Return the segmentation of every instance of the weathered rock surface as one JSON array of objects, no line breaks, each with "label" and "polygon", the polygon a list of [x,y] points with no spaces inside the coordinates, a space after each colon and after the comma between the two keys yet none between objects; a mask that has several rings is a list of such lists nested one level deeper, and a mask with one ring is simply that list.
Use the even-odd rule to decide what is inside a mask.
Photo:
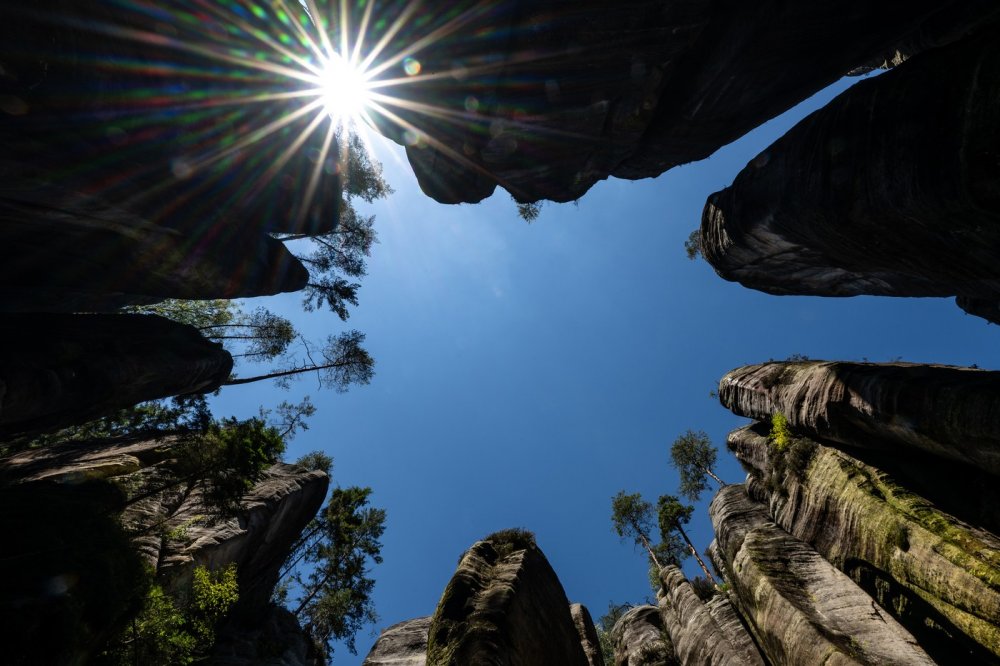
[{"label": "weathered rock surface", "polygon": [[992,663],[1000,658],[1000,541],[994,535],[961,522],[905,488],[885,472],[832,448],[813,442],[806,468],[777,470],[771,460],[786,454],[772,450],[760,428],[744,427],[729,434],[728,446],[757,479],[766,480],[757,491],[769,505],[769,514],[784,530],[813,546],[827,561],[848,574],[903,624],[938,662],[961,657],[964,663]]},{"label": "weathered rock surface", "polygon": [[612,629],[611,636],[615,651],[614,666],[675,666],[680,664],[675,654],[669,635],[665,631],[659,609],[648,604],[631,608],[617,621]]},{"label": "weathered rock surface", "polygon": [[995,475],[1000,474],[1000,373],[955,367],[901,363],[889,364],[809,361],[805,362],[775,362],[743,367],[726,374],[720,382],[719,400],[735,414],[768,421],[775,412],[783,413],[794,431],[850,447],[869,447],[902,451],[912,448],[977,467]]},{"label": "weathered rock surface", "polygon": [[363,662],[363,666],[425,666],[426,660],[428,633],[432,618],[427,616],[398,623],[383,630],[375,644]]},{"label": "weathered rock surface", "polygon": [[220,345],[206,340],[195,328],[150,315],[0,314],[0,338],[5,342],[0,349],[0,437],[45,431],[95,418],[111,411],[143,401],[181,394],[212,391],[227,379],[232,367],[232,358]]},{"label": "weathered rock surface", "polygon": [[[634,179],[655,176],[676,165],[703,158],[855,68],[900,50],[909,54],[957,38],[998,13],[989,3],[891,2],[730,3],[692,2],[667,4],[639,0],[625,6],[593,1],[575,3],[571,9],[557,2],[457,3],[454,11],[432,18],[415,37],[436,32],[442,35],[412,52],[427,79],[417,78],[393,89],[406,103],[419,104],[433,113],[389,105],[406,125],[382,117],[383,130],[404,145],[423,191],[440,202],[476,202],[489,195],[498,183],[520,200],[572,201],[608,175]],[[402,4],[390,2],[379,8],[391,19],[400,12]]]},{"label": "weathered rock surface", "polygon": [[233,563],[237,568],[240,596],[233,613],[236,622],[253,625],[259,623],[268,611],[270,598],[279,577],[279,570],[297,537],[321,507],[329,482],[327,475],[319,471],[305,471],[301,467],[279,463],[268,469],[264,476],[242,500],[242,508],[238,517],[225,520],[212,519],[212,510],[205,505],[200,487],[171,489],[164,495],[158,495],[126,512],[124,520],[136,528],[145,520],[155,517],[151,506],[167,514],[157,516],[163,527],[155,537],[159,547],[154,551],[144,548],[144,554],[156,563],[158,575],[179,587],[186,587],[196,565],[216,570]]},{"label": "weathered rock surface", "polygon": [[260,621],[250,626],[228,626],[218,633],[209,663],[215,666],[326,666],[327,661],[315,653],[310,641],[291,612],[280,606],[270,605]]},{"label": "weathered rock surface", "polygon": [[474,664],[517,664],[521,666],[584,666],[588,663],[561,584],[544,556],[526,532],[508,531],[495,534],[473,545],[462,558],[438,605],[429,630],[427,660],[428,666],[466,666]]},{"label": "weathered rock surface", "polygon": [[581,644],[589,666],[605,666],[601,650],[600,643],[596,628],[589,612],[586,607],[578,603],[572,603],[570,607],[570,613],[580,639]]},{"label": "weathered rock surface", "polygon": [[763,506],[751,500],[742,485],[731,485],[721,489],[712,502],[710,512],[727,573],[744,615],[752,627],[758,643],[771,662],[791,664],[890,664],[909,665],[934,663],[901,626],[843,573],[836,569],[804,542],[793,537],[772,522]]},{"label": "weathered rock surface", "polygon": [[993,320],[1000,301],[1000,271],[996,259],[1000,243],[1000,170],[996,158],[1000,148],[997,120],[1000,115],[1000,40],[996,28],[986,28],[980,34],[947,47],[919,54],[886,74],[857,84],[805,119],[748,164],[730,187],[709,197],[702,222],[702,247],[706,258],[723,278],[773,294],[928,296],[959,296],[967,310]]},{"label": "weathered rock surface", "polygon": [[[675,566],[667,566],[660,570],[661,590],[659,601],[659,608],[664,627],[670,636],[676,654],[681,664],[725,665],[746,664],[750,666],[763,666],[764,662],[752,641],[747,634],[738,618],[735,623],[725,616],[727,632],[720,626],[709,609],[698,597],[680,569]],[[716,608],[716,614],[722,617],[725,609]]]}]

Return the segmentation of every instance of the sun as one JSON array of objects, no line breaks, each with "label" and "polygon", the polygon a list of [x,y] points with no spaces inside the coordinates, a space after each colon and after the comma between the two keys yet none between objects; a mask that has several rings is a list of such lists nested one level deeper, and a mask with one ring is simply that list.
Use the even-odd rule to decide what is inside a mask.
[{"label": "sun", "polygon": [[317,80],[318,88],[324,110],[336,123],[348,126],[364,121],[371,100],[370,77],[356,65],[338,54],[334,53],[329,57],[323,59]]}]

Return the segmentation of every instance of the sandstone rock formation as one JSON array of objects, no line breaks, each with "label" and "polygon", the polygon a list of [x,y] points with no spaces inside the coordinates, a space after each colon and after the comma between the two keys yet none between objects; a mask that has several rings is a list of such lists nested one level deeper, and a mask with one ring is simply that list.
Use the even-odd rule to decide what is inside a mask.
[{"label": "sandstone rock formation", "polygon": [[784,414],[793,430],[824,440],[852,447],[870,447],[900,451],[914,449],[973,466],[995,475],[1000,474],[1000,373],[953,367],[902,363],[884,364],[810,361],[793,363],[774,362],[742,367],[727,374],[720,382],[719,400],[734,413],[756,419],[767,420],[775,413]]},{"label": "sandstone rock formation", "polygon": [[653,606],[641,605],[630,609],[615,623],[611,635],[615,651],[614,666],[676,666],[680,664],[675,654],[669,635],[665,631],[659,609]]},{"label": "sandstone rock formation", "polygon": [[432,617],[412,620],[394,625],[383,632],[365,660],[365,665],[404,664],[439,666],[465,666],[471,664],[551,665],[604,666],[595,629],[588,611],[577,603],[571,607],[555,574],[529,532],[513,529],[495,533],[476,543],[464,554]]},{"label": "sandstone rock formation", "polygon": [[932,657],[942,662],[961,657],[963,663],[991,663],[1000,657],[1000,538],[951,517],[926,499],[910,491],[885,472],[836,449],[809,440],[794,445],[809,447],[808,457],[798,470],[779,459],[790,454],[773,450],[760,426],[749,426],[730,433],[728,446],[751,472],[750,494],[762,498],[775,522],[792,535],[812,545],[829,562],[849,575],[915,636]]},{"label": "sandstone rock formation", "polygon": [[378,639],[363,662],[363,666],[424,666],[426,662],[428,632],[432,618],[428,616],[395,624],[382,631]]},{"label": "sandstone rock formation", "polygon": [[[220,664],[312,664],[314,656],[293,617],[270,603],[281,566],[302,529],[321,507],[329,481],[324,473],[284,464],[274,465],[243,499],[237,516],[222,520],[204,500],[201,487],[187,483],[166,482],[166,472],[174,463],[174,438],[128,442],[112,440],[73,442],[24,451],[0,463],[0,500],[6,508],[13,498],[33,498],[11,526],[5,518],[4,526],[29,536],[41,530],[63,546],[49,547],[56,554],[27,565],[40,544],[19,538],[8,541],[3,557],[23,561],[21,586],[31,591],[30,604],[38,609],[12,625],[23,629],[21,652],[14,648],[9,655],[23,654],[28,663],[79,663],[106,641],[137,605],[143,567],[154,569],[159,582],[170,590],[188,589],[195,565],[215,570],[236,564],[240,597],[219,633]],[[46,618],[80,625],[70,634],[81,643],[58,647],[46,646]],[[121,488],[127,488],[139,498],[125,505],[120,525],[117,519],[125,501]],[[278,654],[271,663],[255,651],[264,647]],[[47,595],[44,590],[62,579],[61,592]],[[65,540],[70,539],[77,556],[67,557]],[[74,562],[87,563],[74,569]]]},{"label": "sandstone rock formation", "polygon": [[[671,565],[660,570],[661,589],[659,597],[659,608],[663,624],[671,639],[680,664],[745,664],[749,666],[764,666],[764,662],[749,636],[738,619],[729,616],[724,606],[714,603],[715,614],[698,598],[690,584],[678,568]],[[716,616],[723,620],[725,629],[716,620]]]},{"label": "sandstone rock formation", "polygon": [[212,391],[227,379],[232,367],[232,358],[221,346],[205,339],[194,328],[151,315],[82,315],[27,313],[0,315],[0,339],[5,340],[0,350],[0,437],[39,432],[85,421],[139,402],[181,394]]},{"label": "sandstone rock formation", "polygon": [[[403,145],[423,191],[442,203],[476,202],[490,195],[498,183],[521,201],[577,199],[596,182],[610,176],[635,179],[655,176],[676,165],[701,159],[859,66],[901,58],[951,41],[997,15],[997,8],[985,2],[834,2],[786,3],[775,1],[747,4],[630,2],[627,7],[592,1],[575,3],[571,9],[557,2],[455,3],[453,11],[436,16],[411,36],[420,47],[411,52],[425,75],[391,89],[404,103],[390,108],[395,118],[381,117],[380,129]],[[400,12],[402,3],[388,2],[379,8],[390,21]],[[441,35],[438,39],[419,41],[426,34]]]},{"label": "sandstone rock formation", "polygon": [[775,525],[769,518],[764,507],[750,499],[742,485],[723,487],[712,501],[710,512],[727,573],[744,616],[753,629],[757,641],[771,662],[805,664],[934,664],[909,633],[844,574],[827,562],[812,548]]},{"label": "sandstone rock formation", "polygon": [[570,607],[570,612],[585,655],[587,659],[588,666],[604,666],[599,639],[592,617],[586,607],[578,603],[572,603]]},{"label": "sandstone rock formation", "polygon": [[587,665],[588,661],[570,611],[570,605],[556,575],[529,533],[509,529],[491,536],[473,545],[465,554],[444,592],[431,622],[428,639],[427,662],[430,666],[461,666],[478,663],[511,663],[526,666]]},{"label": "sandstone rock formation", "polygon": [[996,259],[1000,241],[1000,174],[995,157],[1000,147],[995,127],[1000,111],[1000,42],[995,26],[950,46],[919,54],[882,76],[856,84],[820,110],[807,117],[747,165],[730,187],[709,197],[702,220],[702,245],[705,257],[722,277],[773,294],[931,296],[960,296],[959,304],[972,313],[1000,322],[995,311],[1000,303],[1000,279]]}]

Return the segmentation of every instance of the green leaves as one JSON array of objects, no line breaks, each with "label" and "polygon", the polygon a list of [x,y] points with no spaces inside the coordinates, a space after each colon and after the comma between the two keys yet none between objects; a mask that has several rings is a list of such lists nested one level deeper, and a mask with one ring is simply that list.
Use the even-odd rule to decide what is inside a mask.
[{"label": "green leaves", "polygon": [[671,448],[671,460],[674,467],[678,469],[681,481],[679,489],[680,494],[693,501],[697,501],[703,491],[707,489],[707,476],[714,476],[711,469],[716,465],[717,453],[705,431],[696,431],[689,430],[677,438]]},{"label": "green leaves", "polygon": [[285,571],[291,588],[300,592],[289,606],[321,650],[332,651],[331,642],[338,640],[344,641],[351,653],[356,653],[355,636],[364,625],[376,622],[378,618],[371,597],[375,582],[369,575],[369,565],[382,563],[380,537],[385,531],[386,511],[368,506],[371,488],[335,488],[326,506],[307,529],[304,536],[289,558],[291,564]]}]

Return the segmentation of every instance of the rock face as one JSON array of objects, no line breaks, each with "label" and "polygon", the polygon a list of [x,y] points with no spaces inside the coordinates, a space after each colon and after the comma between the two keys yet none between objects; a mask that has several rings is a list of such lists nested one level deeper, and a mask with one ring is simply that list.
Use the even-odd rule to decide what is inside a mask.
[{"label": "rock face", "polygon": [[[655,176],[676,165],[701,159],[854,69],[902,50],[907,54],[954,39],[998,13],[989,3],[903,2],[718,3],[704,2],[668,3],[636,1],[623,6],[594,1],[574,3],[572,9],[558,2],[518,2],[480,4],[465,1],[427,22],[410,40],[422,46],[411,53],[428,79],[416,78],[392,89],[404,102],[390,107],[396,118],[380,118],[382,130],[404,145],[423,191],[442,203],[476,202],[490,195],[498,183],[522,201],[576,199],[599,180],[612,176],[634,179]],[[401,9],[401,3],[389,2],[379,8],[390,21]],[[418,41],[431,33],[440,38]]]},{"label": "rock face", "polygon": [[813,546],[829,562],[849,575],[903,624],[938,662],[961,657],[963,663],[993,663],[1000,655],[1000,539],[960,521],[906,488],[885,472],[836,449],[811,441],[803,443],[811,448],[803,469],[793,469],[778,459],[789,454],[772,450],[759,426],[739,429],[729,436],[728,446],[751,472],[754,489],[751,494],[760,496],[768,505],[768,513],[784,530]]},{"label": "rock face", "polygon": [[558,579],[531,536],[522,531],[511,530],[493,535],[473,545],[462,558],[438,605],[429,630],[427,661],[429,666],[463,666],[468,664],[507,663],[526,666],[587,665],[588,661],[570,611],[570,607]]},{"label": "rock face", "polygon": [[730,187],[709,197],[702,221],[702,246],[706,258],[723,278],[773,294],[929,296],[957,296],[967,311],[995,320],[1000,298],[1000,276],[995,259],[1000,242],[1000,170],[995,159],[1000,147],[995,121],[1000,115],[1000,42],[996,28],[987,28],[975,37],[915,56],[887,74],[859,83],[801,122],[752,161]]},{"label": "rock face", "polygon": [[601,650],[599,638],[593,621],[587,608],[581,604],[575,603],[570,605],[570,612],[585,655],[587,659],[588,666],[605,666]]},{"label": "rock face", "polygon": [[151,315],[73,315],[39,314],[0,314],[0,337],[5,343],[0,351],[0,437],[35,433],[85,421],[138,402],[181,394],[212,391],[227,379],[232,367],[232,358],[221,346],[205,339],[194,328]]},{"label": "rock face", "polygon": [[723,487],[712,501],[710,510],[720,549],[743,614],[752,627],[758,643],[772,662],[804,664],[934,664],[909,633],[844,574],[837,570],[809,546],[778,527],[768,517],[765,508],[748,497],[742,485]]},{"label": "rock face", "polygon": [[512,666],[604,666],[596,632],[588,611],[578,604],[570,605],[555,574],[529,532],[513,529],[495,533],[476,543],[464,554],[432,617],[415,619],[392,626],[383,632],[364,662],[366,666],[392,665],[465,666],[479,664],[508,664]]},{"label": "rock face", "polygon": [[953,367],[910,364],[875,364],[809,361],[796,363],[774,362],[740,368],[729,373],[720,381],[719,400],[736,414],[764,420],[779,412],[785,416],[794,430],[814,437],[852,447],[873,447],[898,451],[914,449],[973,466],[995,475],[1000,474],[1000,373]]},{"label": "rock face", "polygon": [[[688,581],[676,566],[666,566],[660,571],[661,588],[659,599],[659,608],[663,624],[671,639],[680,664],[745,664],[749,666],[764,666],[764,662],[749,636],[738,619],[729,617],[724,608],[715,603],[715,614],[699,599]],[[725,631],[716,621],[716,616],[725,619]]]},{"label": "rock face", "polygon": [[363,666],[425,666],[426,660],[428,633],[432,618],[428,616],[406,621],[393,625],[383,631],[363,662]]},{"label": "rock face", "polygon": [[644,605],[634,607],[625,613],[614,625],[611,636],[615,651],[614,666],[676,666],[680,664],[675,654],[669,635],[665,631],[659,610],[655,606]]},{"label": "rock face", "polygon": [[[236,564],[240,597],[219,634],[219,664],[313,665],[314,655],[293,617],[269,603],[281,567],[298,535],[320,507],[329,483],[326,474],[284,464],[273,465],[243,499],[237,517],[222,519],[204,501],[200,486],[167,481],[166,470],[175,464],[176,438],[154,440],[73,442],[28,450],[4,459],[0,467],[0,502],[19,501],[26,506],[12,524],[3,524],[23,536],[7,541],[4,559],[21,560],[24,592],[38,612],[23,613],[18,625],[25,645],[12,647],[12,659],[23,653],[25,663],[82,663],[88,653],[106,642],[144,592],[141,584],[143,567],[154,569],[159,583],[175,590],[188,590],[195,566],[216,570]],[[81,644],[68,643],[52,653],[44,637],[54,630],[43,620],[71,622],[73,640],[87,639]],[[123,509],[125,486],[137,497],[124,508],[120,524],[116,517]],[[31,554],[45,543],[56,555],[40,558]],[[47,595],[45,588],[64,578],[61,593]],[[257,654],[262,645],[278,655]],[[67,541],[77,555],[66,556]]]}]

